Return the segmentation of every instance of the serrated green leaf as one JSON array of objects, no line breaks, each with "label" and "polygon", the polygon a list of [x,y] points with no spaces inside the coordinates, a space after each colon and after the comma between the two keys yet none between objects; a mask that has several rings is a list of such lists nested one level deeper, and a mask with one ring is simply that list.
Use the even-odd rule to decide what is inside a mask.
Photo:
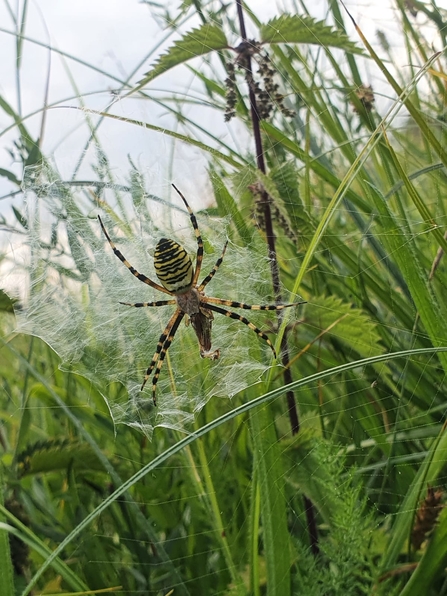
[{"label": "serrated green leaf", "polygon": [[349,304],[334,296],[328,297],[315,297],[306,307],[306,319],[318,324],[318,327],[324,330],[332,326],[328,333],[354,349],[357,353],[363,357],[378,355],[384,352],[384,348],[380,343],[380,336],[376,329],[376,325],[360,309],[354,308]]},{"label": "serrated green leaf", "polygon": [[138,84],[138,90],[158,76],[176,66],[198,56],[205,55],[212,51],[224,49],[228,47],[228,43],[224,33],[220,27],[209,24],[205,24],[199,28],[194,29],[175,42],[168,52],[160,57],[154,66],[144,77]]},{"label": "serrated green leaf", "polygon": [[317,21],[311,17],[305,16],[283,14],[279,17],[273,19],[260,27],[260,35],[262,43],[300,43],[315,44],[324,46],[341,48],[351,53],[362,53],[362,50],[343,33],[326,24],[322,21]]}]

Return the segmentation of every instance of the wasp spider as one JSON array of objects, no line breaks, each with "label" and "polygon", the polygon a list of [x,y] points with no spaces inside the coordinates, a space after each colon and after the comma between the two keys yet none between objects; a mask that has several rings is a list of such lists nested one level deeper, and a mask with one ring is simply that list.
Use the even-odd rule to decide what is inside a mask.
[{"label": "wasp spider", "polygon": [[186,322],[191,324],[198,338],[201,357],[214,360],[220,357],[220,349],[211,350],[211,331],[214,312],[242,322],[251,329],[271,347],[276,359],[276,354],[273,344],[266,335],[246,318],[218,306],[223,305],[235,308],[272,311],[279,310],[299,304],[251,305],[204,295],[204,289],[214,276],[223,261],[228,242],[224,246],[223,250],[210,273],[198,284],[203,258],[203,244],[195,215],[181,192],[173,185],[187,208],[197,241],[197,252],[195,269],[190,257],[182,246],[173,240],[162,238],[158,241],[154,256],[154,263],[156,274],[162,285],[158,284],[136,270],[127,260],[114,244],[105,228],[99,215],[98,218],[103,231],[114,253],[137,279],[157,290],[173,297],[172,299],[152,302],[132,303],[120,302],[120,304],[135,307],[156,307],[175,304],[176,308],[159,339],[155,353],[144,377],[141,389],[142,391],[154,369],[155,371],[152,382],[152,394],[154,405],[156,405],[156,387],[164,359],[182,319],[186,316]]}]

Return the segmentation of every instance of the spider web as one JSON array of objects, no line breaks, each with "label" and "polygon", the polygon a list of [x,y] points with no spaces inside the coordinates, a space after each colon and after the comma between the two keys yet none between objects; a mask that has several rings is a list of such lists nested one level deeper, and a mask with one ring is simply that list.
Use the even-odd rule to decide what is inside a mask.
[{"label": "spider web", "polygon": [[[151,254],[160,236],[174,238],[184,245],[190,255],[195,255],[197,246],[189,218],[182,208],[174,211],[171,204],[166,207],[173,221],[171,228],[165,221],[155,224],[152,218],[150,201],[141,206],[134,219],[117,224],[117,218],[108,205],[106,192],[97,201],[104,209],[93,206],[87,191],[72,195],[68,184],[64,184],[50,168],[32,168],[27,174],[24,184],[30,248],[29,299],[25,309],[18,313],[18,331],[41,337],[61,357],[61,369],[81,374],[92,381],[104,397],[115,424],[126,424],[137,427],[150,437],[155,425],[185,430],[193,420],[194,413],[200,411],[211,398],[230,398],[261,379],[263,374],[272,364],[270,348],[251,330],[241,323],[216,314],[213,324],[213,349],[220,348],[221,356],[216,362],[200,358],[197,340],[192,329],[181,325],[165,359],[157,386],[157,408],[153,407],[150,380],[142,393],[140,387],[160,335],[176,307],[131,308],[118,302],[145,302],[167,298],[134,277],[116,257],[101,231],[97,216],[99,212],[115,244],[137,270],[157,281]],[[260,239],[248,248],[241,248],[230,242],[222,265],[206,289],[208,295],[255,304],[272,302],[269,261],[262,253],[263,245]],[[200,280],[206,276],[220,255],[226,239],[226,227],[219,218],[211,218],[198,213],[198,222],[204,240],[205,252]],[[244,311],[250,321],[267,331],[273,326],[274,314]],[[117,390],[117,380],[127,391]]]}]

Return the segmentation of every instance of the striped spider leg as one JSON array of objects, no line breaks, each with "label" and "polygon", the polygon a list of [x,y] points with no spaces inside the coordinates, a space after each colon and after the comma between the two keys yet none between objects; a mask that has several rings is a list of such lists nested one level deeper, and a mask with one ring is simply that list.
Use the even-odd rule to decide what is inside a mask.
[{"label": "striped spider leg", "polygon": [[167,352],[185,315],[187,324],[191,323],[198,339],[201,357],[214,360],[220,357],[220,349],[211,350],[211,336],[213,313],[217,313],[241,322],[251,329],[270,346],[276,359],[274,346],[268,337],[245,317],[216,305],[221,305],[250,310],[276,311],[304,303],[260,305],[252,305],[219,298],[205,296],[204,289],[214,276],[223,261],[228,242],[226,242],[221,254],[209,274],[198,285],[203,259],[203,244],[196,217],[182,193],[173,185],[186,206],[197,241],[196,263],[195,268],[190,257],[182,246],[173,240],[162,238],[158,241],[154,255],[154,266],[160,285],[135,269],[113,243],[98,214],[98,218],[103,232],[114,253],[137,279],[157,290],[169,295],[171,299],[158,301],[133,303],[121,302],[121,304],[134,307],[157,307],[176,304],[176,309],[160,337],[154,354],[150,364],[146,371],[141,388],[142,391],[153,372],[152,387],[152,399],[156,406],[156,388],[162,366]]}]

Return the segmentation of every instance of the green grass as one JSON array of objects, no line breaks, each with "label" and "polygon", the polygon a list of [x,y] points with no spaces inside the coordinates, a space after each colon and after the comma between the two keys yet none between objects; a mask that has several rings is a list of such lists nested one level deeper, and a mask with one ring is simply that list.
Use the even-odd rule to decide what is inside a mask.
[{"label": "green grass", "polygon": [[[410,544],[418,507],[429,486],[444,488],[446,482],[445,377],[447,371],[446,240],[445,78],[442,55],[435,55],[425,32],[400,4],[394,9],[407,53],[403,69],[383,40],[349,39],[345,31],[351,20],[342,5],[331,3],[327,23],[313,21],[303,4],[296,14],[261,23],[255,14],[243,12],[258,30],[263,53],[268,52],[286,107],[296,115],[283,115],[276,105],[270,120],[251,119],[246,79],[236,68],[236,131],[252,141],[249,151],[241,150],[237,137],[222,143],[220,130],[203,127],[197,111],[207,105],[223,123],[225,108],[225,62],[234,61],[241,28],[232,11],[208,12],[208,7],[194,4],[203,25],[193,28],[184,13],[182,31],[144,77],[123,81],[119,110],[83,111],[94,148],[92,181],[63,179],[17,109],[0,96],[0,108],[9,121],[0,134],[15,131],[23,167],[23,184],[13,172],[1,171],[24,196],[5,225],[29,243],[29,296],[13,304],[6,294],[0,294],[0,349],[2,470],[0,488],[0,586],[2,595],[40,593],[189,594],[345,596],[366,594],[447,595],[446,515],[426,523],[427,539],[416,552]],[[181,327],[164,366],[154,410],[149,391],[141,395],[138,388],[170,309],[124,309],[117,302],[151,300],[146,287],[130,276],[100,234],[95,214],[100,213],[119,247],[133,264],[153,276],[151,248],[160,234],[176,237],[193,254],[196,245],[187,220],[180,230],[172,202],[154,192],[131,154],[126,184],[117,183],[100,136],[103,123],[144,128],[182,144],[182,151],[207,155],[215,204],[195,211],[205,240],[205,274],[211,269],[227,236],[231,241],[222,267],[206,293],[251,303],[271,302],[280,291],[283,300],[306,299],[304,307],[287,310],[280,321],[250,312],[250,320],[270,333],[278,352],[287,345],[289,368],[275,367],[267,347],[246,327],[216,316],[212,342],[223,349],[218,362],[201,361],[192,329]],[[127,116],[125,95],[156,102],[172,115],[171,128]],[[155,101],[150,89],[186,67],[195,75],[195,92],[185,91],[182,98],[191,108],[185,117],[178,95],[168,88]],[[363,105],[357,95],[367,63],[368,72],[382,73],[383,83],[374,87],[377,108]],[[443,48],[442,9],[416,4],[439,34],[438,47]],[[255,141],[265,160],[255,160]],[[88,97],[78,97],[80,107],[88,106]],[[390,98],[384,109],[378,95]],[[274,266],[266,259],[268,243]],[[160,204],[165,217],[154,216]],[[270,216],[275,239],[268,234]]]}]

